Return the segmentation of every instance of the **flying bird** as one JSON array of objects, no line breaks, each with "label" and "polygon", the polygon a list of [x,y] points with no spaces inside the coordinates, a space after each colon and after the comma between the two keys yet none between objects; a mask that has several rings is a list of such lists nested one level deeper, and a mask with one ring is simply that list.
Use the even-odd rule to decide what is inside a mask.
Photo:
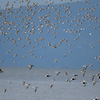
[{"label": "flying bird", "polygon": [[31,87],[34,88],[36,94],[36,92],[38,87]]},{"label": "flying bird", "polygon": [[93,83],[93,87],[95,85],[97,81],[92,81]]},{"label": "flying bird", "polygon": [[28,65],[29,69],[31,70],[34,65]]},{"label": "flying bird", "polygon": [[60,72],[61,71],[55,71],[56,75],[58,76]]},{"label": "flying bird", "polygon": [[83,65],[83,70],[86,70],[88,66],[87,65]]},{"label": "flying bird", "polygon": [[81,73],[83,74],[83,78],[84,76],[86,71],[82,70],[84,71],[81,71]]},{"label": "flying bird", "polygon": [[25,81],[21,81],[22,84],[25,85]]},{"label": "flying bird", "polygon": [[92,79],[93,82],[95,75],[90,75],[90,76]]},{"label": "flying bird", "polygon": [[24,84],[26,85],[26,89],[32,84]]}]

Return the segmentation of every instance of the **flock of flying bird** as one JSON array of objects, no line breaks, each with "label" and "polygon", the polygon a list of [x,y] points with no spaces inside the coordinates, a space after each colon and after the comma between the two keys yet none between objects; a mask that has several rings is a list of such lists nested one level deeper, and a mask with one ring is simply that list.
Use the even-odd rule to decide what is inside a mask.
[{"label": "flock of flying bird", "polygon": [[[98,74],[88,76],[91,77],[91,82],[93,82],[93,87],[95,85],[97,81],[94,80],[94,77],[98,76],[96,77],[100,79],[100,73],[96,73]],[[69,82],[71,82],[75,80],[77,81],[77,78],[75,77],[78,77],[78,74],[73,74],[73,75],[71,79],[67,79],[64,81]],[[83,78],[84,78],[86,71],[88,67],[87,65],[83,65],[83,70],[81,71]],[[26,82],[27,81],[21,81],[22,85],[26,85],[26,89],[28,89],[31,84]],[[55,74],[58,78],[59,76],[61,72],[62,71],[55,71]],[[86,84],[89,84],[84,80],[80,83],[83,84],[83,88],[84,86],[85,88]],[[53,76],[51,74],[47,73],[46,74],[44,77],[48,77],[46,78]],[[31,87],[34,88],[34,92],[36,93],[38,88],[40,87]],[[33,66],[34,65],[29,65],[29,70],[31,70]],[[48,86],[51,88],[53,88],[53,83]],[[68,71],[67,73],[65,70],[64,75],[67,75],[68,77]],[[53,82],[57,80],[55,79],[50,80]],[[99,100],[97,96],[95,99],[92,100]],[[3,73],[2,69],[0,69],[0,73]],[[4,88],[4,92],[8,91],[6,90],[8,89]],[[10,85],[12,82],[9,82]],[[33,67],[33,69],[34,69],[34,68]]]},{"label": "flock of flying bird", "polygon": [[[44,31],[43,30],[47,29],[46,33],[50,33],[52,29],[55,36],[52,37],[55,39],[56,39],[58,34],[61,34],[57,31],[56,31],[59,25],[59,23],[63,25],[64,24],[71,22],[72,23],[68,25],[69,27],[73,26],[74,21],[78,21],[77,22],[74,26],[76,28],[72,29],[63,29],[63,32],[70,33],[75,33],[75,34],[79,33],[79,36],[73,39],[75,40],[75,41],[79,39],[79,37],[81,34],[80,32],[85,30],[85,28],[83,27],[81,27],[85,20],[87,22],[92,22],[96,23],[100,22],[100,18],[97,17],[99,16],[93,15],[91,14],[96,11],[95,6],[97,6],[100,4],[94,4],[94,6],[85,8],[82,7],[78,12],[78,16],[80,16],[79,18],[75,15],[70,15],[74,12],[70,10],[72,8],[68,6],[69,2],[66,2],[66,4],[59,4],[58,7],[53,6],[54,2],[55,1],[48,0],[48,2],[45,2],[46,7],[38,8],[38,3],[34,3],[34,1],[31,6],[30,4],[30,0],[21,0],[23,1],[16,0],[16,1],[12,2],[14,3],[10,6],[9,4],[9,0],[6,4],[4,10],[1,10],[0,13],[0,17],[3,19],[2,24],[1,26],[0,24],[0,35],[3,36],[9,36],[5,39],[8,41],[11,41],[14,46],[18,46],[16,38],[18,36],[18,41],[23,41],[23,39],[26,39],[28,41],[27,44],[22,44],[22,48],[26,48],[24,47],[28,44],[29,45],[33,43],[32,36],[35,32],[37,29],[39,32],[39,34],[43,34]],[[28,3],[27,4],[27,6],[26,13],[24,10],[23,6],[21,5],[19,7],[14,13],[13,10],[14,6],[17,2],[19,1],[19,4],[21,4],[24,2]],[[41,44],[40,41],[44,41],[45,43],[46,38],[44,37],[38,37],[40,38],[35,38],[35,40],[36,46],[40,44]],[[67,40],[65,37],[61,39],[59,44],[58,45],[58,46],[62,45],[63,42],[67,43],[68,42],[68,38]],[[51,48],[57,48],[57,45],[55,44],[52,45],[52,40],[50,43],[48,40],[48,46],[51,46]],[[86,70],[88,66],[83,66],[83,70],[81,71],[84,77]],[[67,82],[69,82],[73,80],[75,80],[77,79],[73,77],[75,76],[79,76],[76,74],[70,79],[66,79]],[[13,16],[12,20],[18,20],[19,23],[16,24],[14,21],[9,21],[9,17],[12,16]],[[40,15],[39,17],[35,19],[37,22],[36,24],[33,20],[35,18],[35,14],[38,14],[36,13],[40,13]],[[95,85],[97,81],[94,81],[94,79],[95,75],[91,75],[93,84],[93,86]],[[81,12],[85,10],[89,10],[91,11],[84,13],[87,14],[82,16],[81,15]],[[26,90],[30,85],[31,84],[26,84],[25,81],[22,81],[22,85],[26,85]],[[52,12],[48,10],[53,9],[53,12],[55,12],[55,17],[49,15],[52,13]],[[34,54],[31,52],[35,51],[32,49],[27,52],[32,54],[33,58],[36,58],[36,56],[33,56]],[[64,8],[63,11],[66,15],[67,14],[66,16],[62,16],[61,13],[63,12],[59,9]],[[100,25],[93,27],[94,30],[99,29],[100,31]],[[11,32],[15,32],[16,37],[11,37],[10,35],[14,33]],[[87,83],[84,79],[82,83],[85,87]],[[28,65],[29,69],[31,70],[34,65]],[[40,48],[48,49],[47,48],[47,46],[40,46]],[[90,2],[86,1],[84,1],[85,4],[90,5]],[[50,18],[54,18],[55,21],[52,23],[50,19]],[[58,71],[54,72],[58,75],[60,74],[60,71]],[[7,53],[10,53],[14,50],[10,49]],[[100,56],[98,55],[99,56],[95,56],[96,59],[100,59]],[[54,62],[58,62],[57,58],[54,58]],[[48,74],[48,73],[44,76],[48,77],[52,76]],[[91,31],[88,35],[93,36],[93,34]],[[36,93],[38,87],[33,87],[35,90]],[[13,57],[17,57],[18,56],[16,52]],[[72,20],[68,20],[68,18],[72,17],[73,16],[73,18]],[[99,39],[95,39],[96,41],[100,43],[100,41]],[[100,72],[98,75],[97,73],[98,78],[100,78]],[[65,19],[66,17],[66,22],[60,19]],[[1,38],[0,41],[2,40],[2,43],[6,42],[4,41]],[[78,4],[78,1],[75,1],[75,4]],[[93,43],[91,43],[92,47],[93,48],[94,48]],[[1,68],[0,71],[1,74],[3,72]],[[50,84],[51,89],[53,85],[54,84]],[[89,26],[88,24],[88,28],[91,27],[91,23]],[[25,37],[22,38],[21,36],[23,34]],[[77,27],[80,26],[81,28],[80,27],[77,31]],[[33,48],[35,49],[35,47],[33,44],[32,47]],[[64,57],[68,56],[65,53]],[[24,58],[26,58],[26,55],[23,55]],[[71,44],[69,44],[69,47],[73,45]],[[70,53],[73,51],[71,50],[68,52]],[[5,93],[7,89],[4,89],[4,91]],[[96,99],[94,100],[99,100],[96,96]],[[2,64],[3,62],[3,60],[0,61]],[[22,16],[24,15],[24,11],[26,16]],[[40,56],[40,58],[43,58],[43,56]],[[90,66],[94,66],[92,64],[92,62]],[[67,75],[67,72],[65,72],[65,75]],[[44,12],[46,12],[47,11],[46,15]],[[20,35],[19,34],[22,32],[22,34]],[[55,81],[55,79],[51,80],[54,81]],[[70,2],[73,0],[69,0]],[[38,21],[39,23],[37,26]],[[13,62],[16,63],[16,61]],[[10,7],[9,9],[9,5]],[[67,0],[64,0],[65,1]],[[26,35],[28,36],[25,36]],[[34,36],[33,37],[34,39]]]},{"label": "flock of flying bird", "polygon": [[[8,2],[6,2],[4,10],[1,10],[0,15],[0,16],[2,20],[2,25],[0,25],[0,35],[3,36],[0,40],[2,43],[7,42],[2,38],[7,37],[6,39],[8,43],[9,45],[9,42],[15,45],[12,46],[18,46],[20,41],[20,45],[22,42],[22,48],[25,48],[25,49],[21,49],[23,53],[24,52],[26,48],[30,48],[29,46],[31,46],[32,49],[28,51],[28,55],[30,52],[31,54],[33,57],[33,58],[37,58],[35,54],[32,53],[36,50],[37,51],[37,45],[41,44],[41,40],[43,44],[39,47],[41,48],[38,52],[41,52],[41,50],[42,48],[47,49],[49,49],[47,46],[54,48],[54,49],[63,44],[63,42],[67,43],[69,41],[65,37],[61,39],[59,43],[57,45],[56,43],[57,41],[58,42],[57,38],[58,34],[62,34],[57,31],[56,31],[60,25],[63,30],[63,32],[70,33],[74,33],[79,35],[75,38],[74,39],[75,41],[79,39],[79,37],[81,34],[80,32],[85,30],[85,28],[81,25],[84,24],[84,21],[89,23],[92,22],[96,24],[97,25],[97,24],[100,20],[97,15],[92,15],[92,13],[96,12],[96,11],[95,7],[99,5],[100,4],[94,4],[94,6],[88,8],[88,5],[87,8],[81,7],[81,8],[78,12],[78,16],[72,14],[75,12],[71,11],[71,7],[68,6],[69,2],[66,2],[66,4],[59,4],[58,7],[54,6],[53,7],[54,1],[48,0],[48,2],[45,2],[45,7],[39,8],[38,7],[38,3],[34,3],[34,1],[31,6],[30,4],[31,0],[25,0],[27,1],[22,0],[22,1],[17,0],[15,1],[14,1],[12,5],[9,4],[9,0]],[[54,37],[55,41],[55,45],[54,43],[54,40],[47,43],[47,45],[43,46],[45,44],[46,40],[45,36],[41,37],[40,37],[44,32],[46,28],[47,34],[48,32],[50,36],[50,32],[54,33],[53,39]],[[19,7],[17,10],[13,11],[14,7],[14,5],[19,1],[20,6]],[[8,54],[12,52],[17,52],[17,50],[13,49],[15,50],[11,49],[14,47],[10,47],[12,48],[8,51],[7,52]],[[37,31],[35,30],[38,30],[40,35],[39,37],[34,39],[35,36]],[[27,4],[27,8],[25,11],[24,6],[22,6],[23,2],[26,2]],[[93,28],[94,30],[99,29],[100,31],[100,25],[94,27]],[[19,55],[18,53],[14,53],[14,55],[12,55],[16,58],[20,56]],[[89,5],[90,5],[90,2],[86,1],[84,1],[84,4]],[[85,15],[81,15],[81,12],[86,11],[88,11],[89,9],[89,12],[85,12]],[[1,57],[0,61],[1,63],[6,62]],[[100,59],[100,55],[96,56],[93,58]],[[54,61],[54,62],[58,62],[57,58],[55,56]],[[88,35],[93,36],[93,34],[91,31]],[[87,28],[92,27],[92,26],[90,23]],[[23,54],[23,58],[25,58],[27,57],[26,53],[24,56]],[[98,42],[100,42],[100,40],[98,39],[94,39]],[[70,28],[69,29],[63,28],[68,26]],[[54,16],[50,14],[53,13],[55,12],[54,17],[52,17]],[[91,43],[92,48],[94,48],[93,43]],[[72,46],[71,42],[70,44],[69,42],[69,47]],[[12,62],[17,63],[16,59]],[[79,1],[75,1],[76,6],[78,2]],[[43,58],[42,52],[40,58]],[[52,24],[52,18],[53,18],[54,22]],[[73,50],[69,50],[69,53],[73,52],[71,51]],[[68,56],[66,55],[68,54],[64,54],[64,57]],[[66,23],[64,20],[63,22],[63,18],[65,20],[66,18]],[[62,13],[63,12],[64,12],[63,16],[61,15]],[[15,37],[11,37],[14,35],[15,32]],[[38,22],[36,22],[32,20],[36,20]],[[70,29],[71,27],[75,27],[72,29]],[[32,44],[36,43],[36,46]],[[40,16],[36,16],[39,14],[40,14]],[[69,0],[70,2],[73,0]],[[62,8],[64,8],[63,11],[62,10]],[[15,20],[17,20],[17,24],[16,22]],[[74,17],[71,19],[69,18]],[[24,43],[25,38],[26,40]],[[92,62],[91,65],[89,66],[92,66]],[[53,12],[50,11],[53,10]],[[65,24],[65,26],[62,25]],[[48,37],[47,41],[49,39]],[[43,13],[44,15],[41,14]],[[24,37],[21,36],[23,35]],[[18,49],[20,48],[19,46]],[[60,0],[62,1],[64,0]],[[18,38],[18,42],[17,40]],[[27,40],[27,44],[26,43]],[[28,43],[28,47],[27,46]],[[10,20],[12,21],[9,21]]]}]

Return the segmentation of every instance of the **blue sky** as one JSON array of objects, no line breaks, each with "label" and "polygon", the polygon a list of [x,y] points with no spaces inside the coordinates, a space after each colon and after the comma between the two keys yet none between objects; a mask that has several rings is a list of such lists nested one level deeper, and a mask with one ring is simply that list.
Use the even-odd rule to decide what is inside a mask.
[{"label": "blue sky", "polygon": [[[56,2],[57,0],[54,1],[55,4],[47,6],[42,4],[45,4],[46,0],[44,0],[41,4],[38,0],[35,2],[35,0],[33,1],[36,3],[38,2],[38,5],[36,9],[30,4],[31,8],[32,8],[32,12],[28,11],[27,13],[27,6],[25,6],[26,2],[22,3],[17,3],[20,1],[16,1],[12,10],[10,10],[14,12],[11,14],[8,14],[8,16],[6,20],[9,22],[13,22],[16,24],[12,25],[7,25],[6,22],[3,26],[2,24],[3,20],[4,22],[4,18],[0,16],[0,26],[2,26],[0,30],[0,40],[1,38],[0,45],[0,66],[6,66],[25,67],[31,64],[32,64],[36,67],[51,67],[56,68],[54,67],[67,68],[82,68],[83,65],[88,65],[90,69],[99,69],[100,61],[98,58],[100,55],[100,41],[99,43],[100,37],[100,27],[98,27],[98,26],[100,22],[100,13],[99,15],[100,9],[99,11],[100,5],[100,1],[98,0],[92,0],[88,0],[86,4],[82,1],[81,0],[76,5],[75,1],[77,0],[71,1],[70,0],[69,4],[66,4],[69,0]],[[7,16],[7,10],[0,9],[2,10],[0,12],[4,12],[5,13],[1,15]],[[68,11],[64,12],[66,6],[71,8]],[[32,32],[32,28],[36,28],[33,34],[32,33],[28,31],[31,30]],[[17,8],[21,5],[23,5],[20,12]],[[29,21],[26,16],[27,16],[28,13],[30,18],[31,17],[33,18]],[[47,18],[42,19],[42,18],[46,16],[46,14],[49,14],[49,18],[45,17]],[[29,42],[26,38],[30,39],[31,44],[28,45],[28,41]],[[3,6],[5,2],[1,0],[2,2],[1,8],[3,8]],[[25,28],[28,26],[24,24],[29,22],[29,28]],[[39,12],[39,9],[44,8],[48,8]],[[10,39],[15,38],[13,39],[17,41],[16,42],[15,44],[13,44],[13,40]],[[59,12],[57,11],[60,10],[60,14],[56,16],[55,14]],[[32,14],[35,10],[36,13],[33,17]],[[45,23],[46,20],[49,20],[50,22],[46,24]],[[20,30],[18,34],[16,36],[16,31]],[[43,36],[44,40],[40,41],[41,37]],[[51,44],[51,46],[47,46],[49,41]],[[20,37],[22,38],[19,42],[18,38]],[[57,48],[52,48],[55,44]],[[40,15],[42,17],[40,21],[39,19]],[[54,62],[55,58],[57,59],[57,62]],[[48,4],[52,2],[53,1],[48,1]],[[57,10],[53,11],[56,6]],[[50,26],[46,27],[47,24],[50,24]],[[58,20],[54,19],[58,16]],[[23,49],[22,45],[26,45]],[[62,5],[62,8],[57,6]],[[82,12],[81,8],[85,9]],[[24,21],[21,21],[22,18],[24,18]],[[39,41],[34,41],[39,38]],[[66,38],[69,41],[65,42]],[[15,54],[17,54],[17,57],[14,57]],[[65,40],[61,42],[62,38],[63,39]],[[62,45],[58,46],[60,42],[61,44]],[[93,66],[92,67],[89,65],[93,64]],[[91,17],[88,17],[90,13]],[[15,14],[17,17],[15,18],[14,19]],[[22,16],[18,18],[18,15]],[[10,28],[11,26],[11,30],[7,30]],[[9,50],[13,50],[10,53]],[[41,59],[40,56],[44,56]],[[18,11],[19,12],[15,13],[15,11]],[[80,19],[80,22],[77,21]],[[12,4],[12,0],[10,1]],[[72,11],[72,13],[68,12]],[[7,38],[9,38],[8,42]],[[22,56],[26,56],[25,58]],[[55,29],[53,28],[58,27]],[[41,33],[39,32],[44,31]],[[10,2],[9,5],[11,5]],[[85,18],[82,17],[85,16]],[[53,37],[56,36],[56,38]],[[43,46],[43,48],[40,47]],[[97,59],[94,58],[97,57]],[[16,61],[16,63],[13,62]],[[22,14],[20,13],[23,12]],[[77,27],[75,26],[78,25]],[[24,28],[21,27],[23,26]],[[47,31],[50,30],[49,32]]]}]

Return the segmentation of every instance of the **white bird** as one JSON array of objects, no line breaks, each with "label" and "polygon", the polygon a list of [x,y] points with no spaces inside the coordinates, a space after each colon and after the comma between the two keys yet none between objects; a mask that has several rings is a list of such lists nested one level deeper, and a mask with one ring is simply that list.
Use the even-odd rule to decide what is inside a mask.
[{"label": "white bird", "polygon": [[94,35],[91,33],[90,33],[89,32],[90,36]]}]

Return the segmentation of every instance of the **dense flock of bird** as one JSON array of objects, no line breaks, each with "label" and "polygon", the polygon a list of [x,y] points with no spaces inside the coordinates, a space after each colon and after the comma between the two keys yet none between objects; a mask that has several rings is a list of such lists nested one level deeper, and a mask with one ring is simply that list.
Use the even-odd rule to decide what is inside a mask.
[{"label": "dense flock of bird", "polygon": [[[22,53],[25,49],[24,49],[28,44],[29,51],[27,52],[32,54],[30,55],[34,58],[36,58],[36,56],[37,55],[33,54],[34,50],[37,50],[36,46],[40,45],[40,49],[46,49],[48,50],[50,46],[53,49],[55,49],[63,44],[68,42],[68,38],[64,37],[60,40],[57,39],[58,35],[58,34],[62,34],[56,29],[59,29],[59,25],[62,29],[62,32],[68,34],[66,33],[73,34],[78,34],[77,37],[74,38],[74,41],[77,41],[79,38],[81,34],[81,31],[83,31],[86,29],[81,25],[85,22],[87,22],[87,28],[93,27],[91,28],[94,30],[100,30],[100,25],[97,23],[100,23],[100,18],[96,15],[92,14],[97,10],[95,7],[100,5],[100,3],[98,4],[94,4],[94,5],[90,7],[89,5],[91,5],[91,2],[86,1],[82,1],[86,6],[87,4],[87,8],[81,7],[81,10],[80,8],[77,14],[76,14],[72,11],[70,6],[68,4],[73,0],[69,0],[67,3],[66,0],[59,0],[62,1],[60,2],[65,1],[65,3],[63,4],[54,5],[54,1],[50,0],[44,3],[45,5],[44,7],[38,6],[38,3],[32,2],[32,4],[29,3],[32,1],[28,0],[16,0],[10,5],[9,6],[9,1],[6,2],[5,7],[3,10],[1,8],[0,13],[0,18],[2,19],[2,23],[0,23],[0,36],[4,37],[2,38],[0,38],[0,45],[5,43],[6,42],[13,44],[13,46],[17,47],[19,45],[19,41],[23,49]],[[53,39],[58,42],[53,43],[49,38],[47,39],[46,40],[44,33],[48,34],[49,36],[53,33],[54,34],[52,38]],[[97,81],[94,80],[94,77],[97,76],[99,79],[100,77],[100,73],[96,74],[98,75],[92,75],[90,77],[92,78],[93,86],[95,85]],[[76,74],[75,73],[71,79],[66,79],[66,82],[71,82],[72,80],[76,80],[75,76],[79,76]],[[83,66],[83,70],[81,72],[84,78],[86,71],[86,70],[88,66]],[[18,3],[19,1],[19,8],[16,10],[14,10],[14,5],[16,5],[16,1]],[[26,85],[26,89],[28,89],[28,87],[32,84],[28,84],[24,81],[21,82],[23,83],[21,84]],[[24,9],[23,2],[26,2],[27,6],[27,9]],[[29,69],[31,70],[34,66],[33,64],[31,65],[32,64],[28,65]],[[18,53],[15,52],[13,56],[15,58],[19,56]],[[85,87],[87,83],[84,79],[82,83],[84,86]],[[36,34],[37,31],[40,35],[39,37],[34,38]],[[5,63],[6,59],[0,59],[1,60],[0,63]],[[8,54],[12,52],[13,51],[12,47],[10,50],[6,52]],[[93,57],[96,59],[100,59],[100,55]],[[57,58],[55,57],[53,61],[56,63],[58,62]],[[94,40],[100,43],[99,36],[97,40],[97,38]],[[55,72],[58,76],[60,73],[60,71],[55,71]],[[45,76],[47,77],[51,77],[51,74],[50,76],[48,72]],[[92,27],[91,22],[92,22],[97,26]],[[94,33],[90,32],[91,33],[87,33],[91,36],[93,36]],[[38,88],[39,87],[33,87],[35,91],[36,92]],[[91,42],[92,50],[94,47],[93,42],[92,44]],[[78,1],[75,1],[75,3],[78,7]],[[54,84],[50,84],[50,88],[52,88]],[[69,47],[73,45],[72,43],[69,43]],[[28,56],[24,55],[23,54],[23,58],[25,58]],[[8,89],[4,88],[4,92],[8,91],[6,90]],[[40,58],[43,58],[43,56],[41,53]],[[68,75],[67,71],[63,74]],[[1,68],[0,71],[1,74],[3,72]],[[93,100],[99,100],[97,97]],[[69,53],[73,52],[71,51],[73,50],[69,50]],[[68,56],[66,55],[68,54],[64,54],[64,57]],[[17,63],[15,59],[13,63]],[[92,62],[89,66],[93,66]],[[66,26],[70,27],[67,30]],[[45,43],[46,41],[47,40],[49,40],[47,43]],[[85,11],[85,12],[83,15],[82,12]],[[52,17],[54,21],[53,23],[52,21]],[[52,81],[55,81],[55,79],[52,79]],[[43,45],[45,44],[43,43],[47,44],[48,45]],[[27,44],[25,44],[26,42],[27,40]],[[51,14],[55,13],[54,14],[54,15]],[[39,44],[41,44],[42,41],[42,45]],[[61,13],[63,12],[64,14]],[[42,35],[43,33],[43,37]],[[30,49],[31,47],[31,51]]]},{"label": "dense flock of bird", "polygon": [[[28,49],[27,53],[24,53],[23,57],[24,59],[28,57],[29,57],[30,54],[30,52],[32,57],[37,59],[36,50],[38,53],[41,52],[41,54],[39,54],[41,59],[44,58],[45,58],[42,51],[43,49],[49,51],[47,50],[51,48],[50,47],[54,49],[58,48],[65,43],[69,44],[68,49],[69,48],[72,46],[73,48],[73,44],[69,42],[70,38],[67,38],[67,35],[68,33],[76,36],[78,36],[73,38],[73,35],[72,37],[74,41],[80,40],[79,39],[80,35],[82,35],[82,33],[80,32],[87,30],[87,29],[91,30],[91,29],[96,31],[100,30],[100,25],[98,24],[100,21],[100,17],[99,19],[98,15],[94,15],[98,8],[99,4],[95,4],[92,6],[91,7],[91,3],[87,1],[82,1],[84,5],[88,8],[81,7],[77,13],[74,13],[74,12],[71,6],[69,6],[69,2],[72,2],[72,0],[68,0],[70,1],[68,2],[65,0],[60,0],[62,1],[60,2],[65,1],[65,3],[56,5],[55,6],[54,1],[50,0],[49,0],[43,4],[46,6],[38,6],[38,3],[32,2],[29,0],[25,0],[19,1],[21,0],[16,0],[11,4],[10,5],[8,0],[4,6],[5,6],[5,8],[0,10],[0,18],[2,22],[0,24],[0,34],[1,38],[0,39],[0,43],[1,45],[5,43],[8,45],[10,49],[5,52],[6,54],[7,52],[8,56],[13,54],[13,63],[18,63],[16,60],[16,58],[21,59],[18,57],[22,57],[20,55],[21,52],[25,52],[27,48]],[[4,63],[8,61],[6,61],[6,55],[5,58],[0,58],[0,63]],[[57,59],[55,55],[53,59],[54,63],[58,62],[58,57]],[[16,3],[19,3],[19,8],[14,9],[14,5],[16,5]],[[92,38],[95,33],[91,33],[93,32],[91,31],[88,33]],[[93,58],[96,59],[100,59],[100,55],[97,55]],[[23,4],[25,1],[27,5],[27,8],[24,7]],[[91,43],[91,47],[92,49],[95,48],[93,43]],[[95,41],[100,42],[99,37],[95,39]],[[79,2],[77,1],[75,1],[76,8]],[[66,33],[66,37],[65,38],[65,34],[63,38],[62,32],[63,33]],[[70,53],[74,51],[72,50],[67,49],[69,50],[69,54]],[[65,57],[67,56],[67,53],[62,55]],[[61,30],[62,33],[59,32],[60,30],[58,29],[62,29]],[[90,66],[93,66],[92,61]],[[57,38],[59,37],[60,34],[61,36],[61,38]],[[40,46],[40,49],[37,48]],[[19,49],[19,48],[23,48],[24,49]],[[22,61],[24,64],[24,60]],[[50,37],[53,36],[52,38]]]}]

